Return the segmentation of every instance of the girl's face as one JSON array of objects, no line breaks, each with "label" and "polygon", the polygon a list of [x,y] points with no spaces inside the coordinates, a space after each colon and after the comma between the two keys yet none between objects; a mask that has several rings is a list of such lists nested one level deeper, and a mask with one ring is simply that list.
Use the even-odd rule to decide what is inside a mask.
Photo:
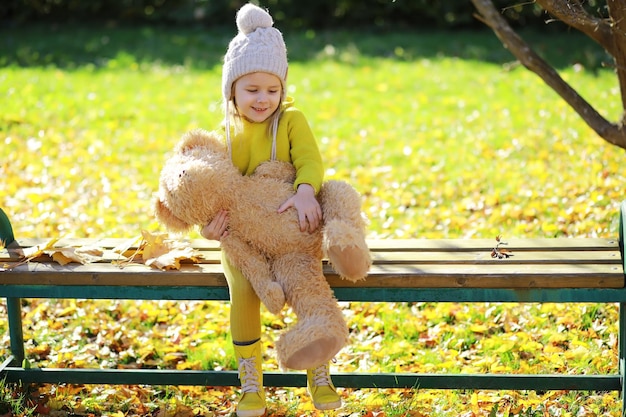
[{"label": "girl's face", "polygon": [[280,104],[282,94],[282,86],[279,78],[272,74],[261,72],[255,72],[241,77],[235,82],[234,93],[234,101],[240,114],[250,121],[259,123],[265,121],[276,111]]}]

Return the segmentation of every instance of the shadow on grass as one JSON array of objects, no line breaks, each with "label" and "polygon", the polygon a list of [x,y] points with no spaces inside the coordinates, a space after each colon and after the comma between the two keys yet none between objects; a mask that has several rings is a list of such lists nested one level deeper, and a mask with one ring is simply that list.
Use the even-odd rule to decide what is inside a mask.
[{"label": "shadow on grass", "polygon": [[[208,70],[219,67],[229,41],[235,34],[235,27],[210,28],[195,26],[186,27],[158,26],[74,25],[59,26],[40,24],[0,30],[0,66],[33,67],[53,67],[70,70],[84,68],[124,68],[140,65],[182,66],[189,69]],[[359,29],[354,31],[322,31],[304,30],[284,34],[291,62],[329,59],[357,65],[379,58],[407,61],[448,57],[502,64],[515,60],[490,30],[470,30],[388,31]],[[597,69],[609,62],[609,58],[600,47],[578,32],[543,34],[537,31],[523,31],[522,35],[540,55],[558,69],[579,63],[590,69]]]}]

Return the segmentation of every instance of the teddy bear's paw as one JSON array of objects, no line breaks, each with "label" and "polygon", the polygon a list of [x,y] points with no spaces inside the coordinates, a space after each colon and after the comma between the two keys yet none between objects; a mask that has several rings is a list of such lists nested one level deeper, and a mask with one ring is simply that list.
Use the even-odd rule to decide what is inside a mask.
[{"label": "teddy bear's paw", "polygon": [[282,369],[290,369],[301,370],[314,368],[331,360],[348,342],[348,328],[340,310],[336,306],[326,313],[303,318],[298,321],[296,325],[282,334],[276,343],[277,356]]},{"label": "teddy bear's paw", "polygon": [[[312,369],[322,364],[327,363],[337,354],[346,342],[338,337],[334,337],[329,335],[312,340],[307,344],[298,349],[287,354],[282,358],[281,365],[284,369],[304,370],[308,369]],[[282,348],[286,351],[291,350],[287,348]]]},{"label": "teddy bear's paw", "polygon": [[323,231],[324,236],[323,247],[325,253],[336,272],[343,278],[354,282],[365,278],[372,263],[369,249],[367,245],[363,228],[352,223],[336,219],[333,219],[326,222]]},{"label": "teddy bear's paw", "polygon": [[346,279],[353,282],[365,279],[372,264],[371,256],[369,250],[366,246],[350,245],[342,247],[338,245],[334,245],[327,248],[327,255],[334,270],[339,274],[342,279]]},{"label": "teddy bear's paw", "polygon": [[285,304],[285,295],[283,290],[281,286],[276,282],[271,282],[266,287],[264,296],[261,297],[266,308],[273,314],[279,314]]}]

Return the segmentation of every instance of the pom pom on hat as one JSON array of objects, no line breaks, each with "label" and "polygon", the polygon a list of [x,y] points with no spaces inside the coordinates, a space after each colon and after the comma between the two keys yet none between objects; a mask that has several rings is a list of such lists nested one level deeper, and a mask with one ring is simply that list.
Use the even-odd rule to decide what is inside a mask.
[{"label": "pom pom on hat", "polygon": [[286,47],[281,32],[273,26],[273,19],[268,12],[255,5],[248,3],[240,8],[236,17],[236,22],[239,32],[231,41],[224,57],[224,62],[222,74],[222,88],[223,98],[226,103],[231,97],[232,85],[239,77],[255,72],[266,72],[279,77],[284,89],[286,81],[288,64]]},{"label": "pom pom on hat", "polygon": [[273,20],[270,14],[266,11],[249,3],[241,7],[236,16],[236,22],[239,33],[248,34],[259,28],[268,28],[273,26]]}]

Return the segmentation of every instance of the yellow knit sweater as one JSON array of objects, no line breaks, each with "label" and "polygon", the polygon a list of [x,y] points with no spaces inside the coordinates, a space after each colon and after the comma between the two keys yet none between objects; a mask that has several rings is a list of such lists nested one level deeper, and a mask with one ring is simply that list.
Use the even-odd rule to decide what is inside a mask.
[{"label": "yellow knit sweater", "polygon": [[[276,159],[292,163],[296,170],[295,190],[300,184],[307,183],[314,187],[317,194],[323,180],[324,170],[321,155],[313,133],[303,113],[293,106],[293,99],[287,98],[282,105],[283,112],[279,121],[276,140]],[[251,175],[258,165],[271,159],[272,139],[269,126],[270,120],[260,123],[256,123],[243,119],[241,131],[236,134],[232,131],[231,138],[232,159],[235,166],[245,175]]]}]

